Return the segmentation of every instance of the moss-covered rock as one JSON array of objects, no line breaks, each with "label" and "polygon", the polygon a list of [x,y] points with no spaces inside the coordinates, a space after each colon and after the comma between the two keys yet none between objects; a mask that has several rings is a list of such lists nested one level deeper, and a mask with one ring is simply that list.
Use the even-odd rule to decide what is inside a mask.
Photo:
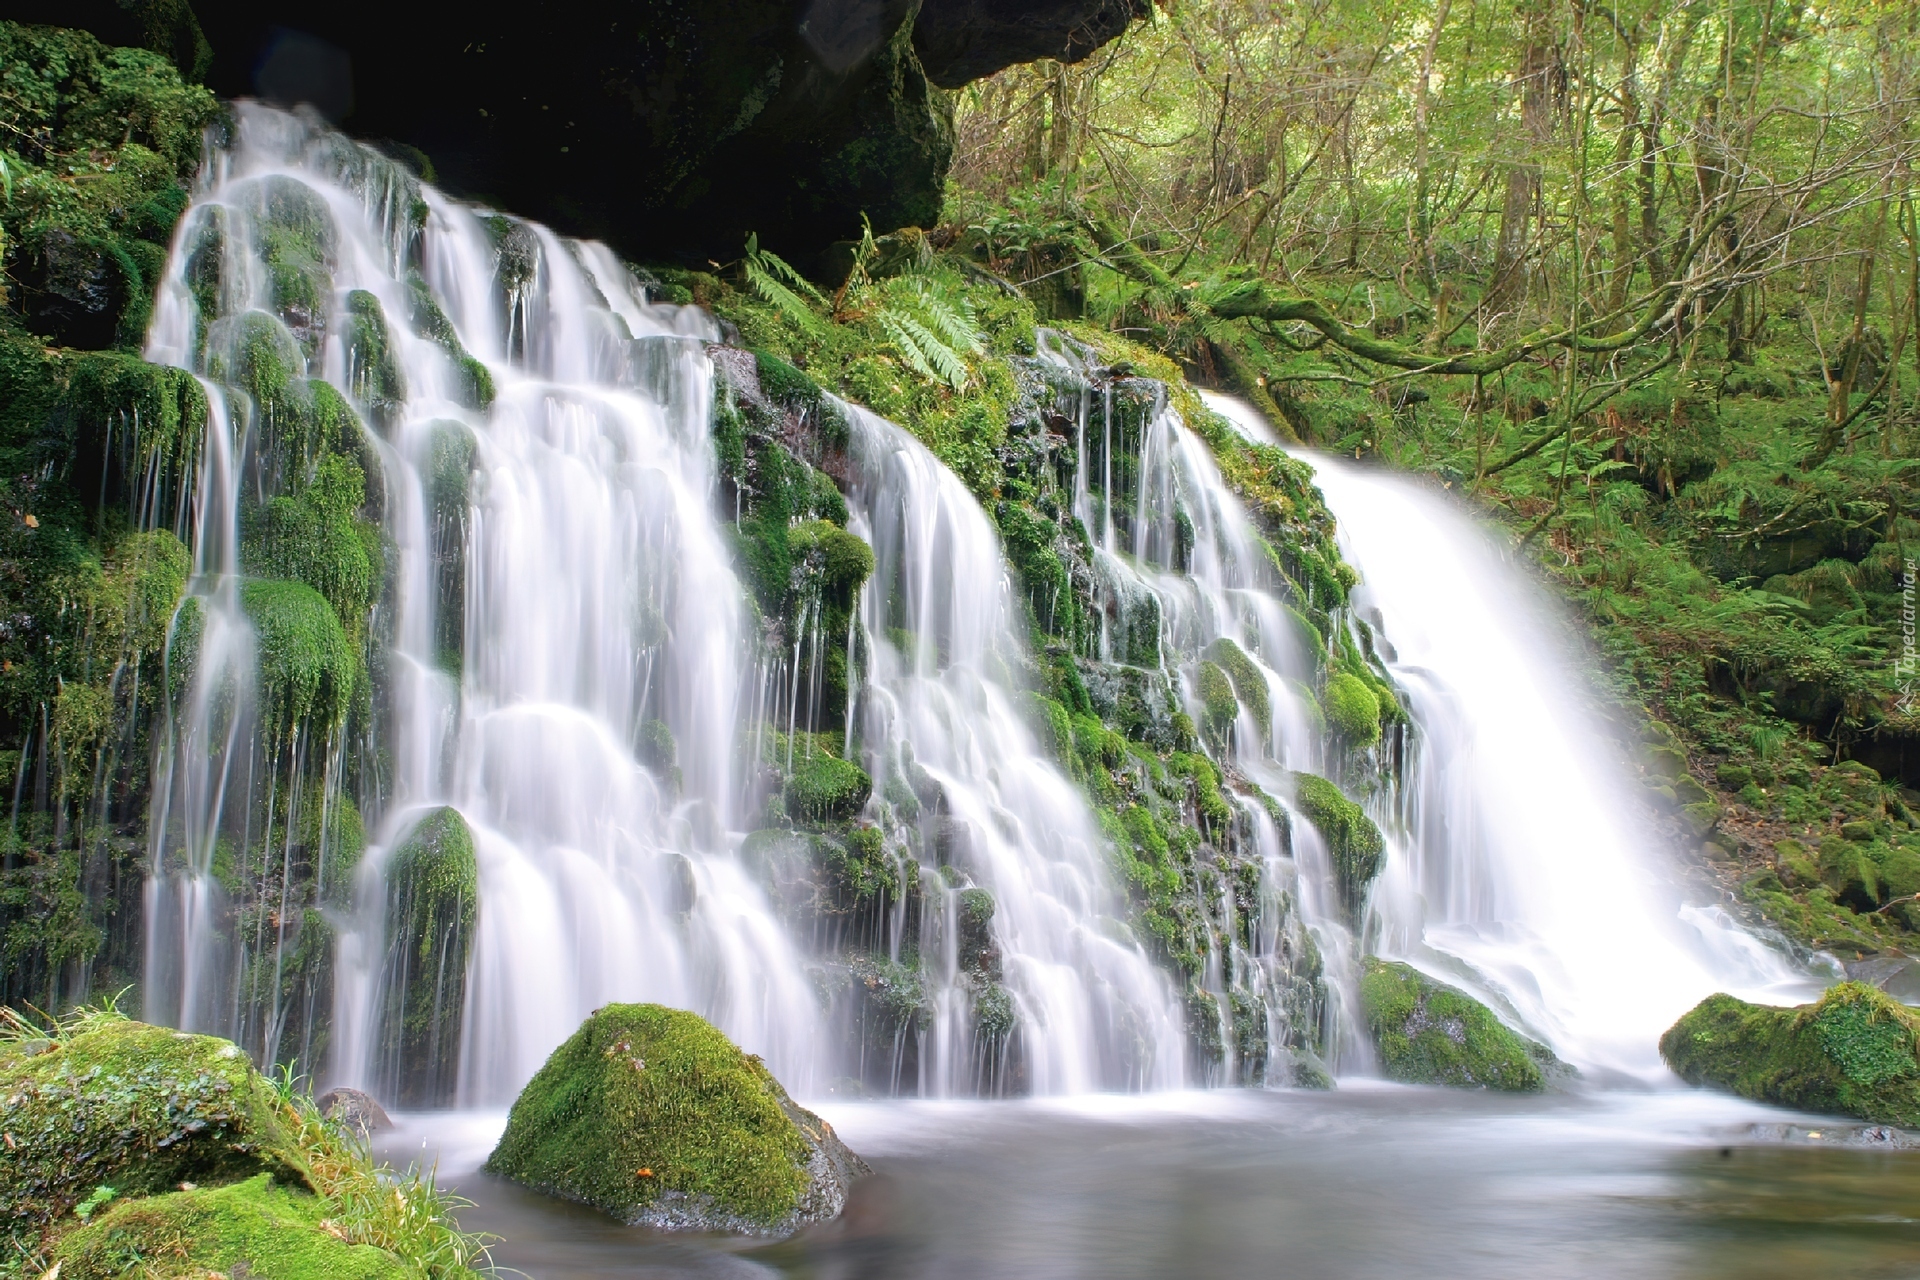
[{"label": "moss-covered rock", "polygon": [[1239,706],[1232,683],[1226,671],[1214,662],[1204,660],[1199,664],[1197,676],[1197,691],[1201,702],[1202,726],[1209,741],[1221,747],[1228,741]]},{"label": "moss-covered rock", "polygon": [[872,780],[865,771],[851,762],[820,752],[795,761],[786,781],[785,802],[787,812],[797,820],[817,822],[846,821],[859,812],[872,792]]},{"label": "moss-covered rock", "polygon": [[1372,688],[1363,680],[1350,672],[1338,671],[1327,678],[1322,705],[1328,723],[1348,746],[1364,748],[1375,744],[1381,736],[1380,724],[1381,705]]},{"label": "moss-covered rock", "polygon": [[1486,1006],[1460,990],[1434,981],[1405,964],[1369,958],[1361,982],[1361,998],[1370,1033],[1379,1053],[1382,1070],[1388,1078],[1412,1083],[1521,1092],[1540,1091],[1547,1076],[1541,1067],[1555,1063],[1552,1053],[1504,1026]]},{"label": "moss-covered rock", "polygon": [[243,585],[240,599],[256,632],[261,688],[269,722],[289,727],[312,714],[323,730],[341,722],[348,712],[358,674],[358,660],[332,607],[324,596],[303,582],[258,578]]},{"label": "moss-covered rock", "polygon": [[1754,1100],[1818,1111],[1845,1113],[1874,1122],[1920,1128],[1920,1014],[1863,982],[1843,982],[1831,988],[1815,1004],[1786,1008],[1748,1004],[1724,993],[1710,996],[1678,1021],[1661,1039],[1660,1050],[1669,1067],[1690,1083],[1717,1085]]},{"label": "moss-covered rock", "polygon": [[65,1236],[52,1255],[62,1275],[74,1280],[109,1280],[130,1275],[174,1277],[248,1274],[280,1280],[391,1280],[420,1275],[420,1269],[373,1245],[348,1243],[330,1219],[336,1209],[316,1195],[277,1184],[269,1174],[225,1186],[180,1191],[141,1199],[112,1201],[84,1227]]},{"label": "moss-covered rock", "polygon": [[305,1163],[276,1114],[270,1087],[233,1043],[102,1015],[57,1039],[0,1045],[0,1129],[6,1137],[6,1156],[0,1160],[0,1229],[29,1233],[67,1213],[98,1186],[109,1185],[125,1196],[167,1191],[183,1181],[212,1186],[268,1172],[295,1183],[306,1179]]},{"label": "moss-covered rock", "polygon": [[1238,701],[1246,707],[1263,734],[1271,728],[1271,694],[1265,676],[1242,648],[1231,639],[1223,637],[1207,648],[1207,657],[1229,676]]},{"label": "moss-covered rock", "polygon": [[402,1107],[449,1105],[456,1080],[466,980],[477,916],[478,870],[472,833],[457,810],[443,806],[422,819],[396,848],[386,867],[387,936],[386,1043],[393,1051],[394,1096]]},{"label": "moss-covered rock", "polygon": [[487,1169],[537,1190],[597,1207],[627,1222],[663,1229],[711,1229],[774,1235],[838,1215],[853,1179],[868,1171],[825,1122],[794,1104],[758,1058],[744,1054],[721,1033],[694,1014],[657,1005],[611,1005],[598,1010],[553,1054],[518,1098]]},{"label": "moss-covered rock", "polygon": [[1313,774],[1294,773],[1296,803],[1327,843],[1341,895],[1350,916],[1357,917],[1365,901],[1369,886],[1384,864],[1385,842],[1379,830],[1358,804],[1346,798],[1334,784]]}]

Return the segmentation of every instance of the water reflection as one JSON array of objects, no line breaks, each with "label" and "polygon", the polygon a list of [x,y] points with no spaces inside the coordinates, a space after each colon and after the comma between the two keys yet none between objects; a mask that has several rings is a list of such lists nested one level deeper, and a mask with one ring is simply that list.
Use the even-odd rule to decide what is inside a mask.
[{"label": "water reflection", "polygon": [[1697,1280],[1920,1277],[1920,1141],[1894,1131],[1826,1122],[1693,1091],[1517,1098],[1362,1085],[1330,1094],[1229,1092],[1013,1103],[875,1103],[823,1107],[839,1132],[877,1168],[839,1221],[778,1244],[666,1236],[620,1226],[591,1211],[534,1196],[475,1172],[504,1116],[410,1117],[385,1146],[390,1158],[437,1149],[445,1181],[476,1202],[462,1225],[502,1235],[496,1261],[536,1277],[803,1277],[807,1280],[1130,1280],[1135,1277],[1468,1278],[1646,1277]]}]

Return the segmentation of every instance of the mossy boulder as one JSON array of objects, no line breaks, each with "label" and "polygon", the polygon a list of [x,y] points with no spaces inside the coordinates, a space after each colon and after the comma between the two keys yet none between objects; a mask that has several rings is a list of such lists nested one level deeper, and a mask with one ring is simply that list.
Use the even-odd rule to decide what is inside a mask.
[{"label": "mossy boulder", "polygon": [[288,728],[311,714],[322,733],[346,717],[359,673],[357,657],[332,607],[324,596],[304,582],[258,578],[243,585],[240,598],[256,633],[261,686],[269,723]]},{"label": "mossy boulder", "polygon": [[68,1213],[98,1186],[109,1185],[124,1197],[166,1191],[185,1181],[211,1186],[269,1172],[289,1182],[304,1182],[305,1165],[279,1118],[272,1089],[233,1043],[103,1015],[63,1039],[0,1045],[0,1129],[7,1149],[0,1163],[0,1229],[29,1234]]},{"label": "mossy boulder", "polygon": [[1348,799],[1333,783],[1314,774],[1294,773],[1295,802],[1327,843],[1342,900],[1350,916],[1356,918],[1364,904],[1369,887],[1384,864],[1385,842],[1379,830],[1358,804]]},{"label": "mossy boulder", "polygon": [[249,1275],[285,1280],[394,1280],[419,1275],[420,1269],[373,1245],[347,1243],[329,1218],[329,1203],[312,1194],[279,1184],[269,1175],[263,1174],[235,1184],[111,1202],[108,1210],[62,1239],[53,1254],[61,1275],[73,1280],[102,1280],[134,1274],[166,1276]]},{"label": "mossy boulder", "polygon": [[757,1056],[746,1055],[698,1015],[661,1006],[613,1004],[596,1011],[548,1060],[514,1103],[504,1135],[487,1163],[488,1170],[539,1191],[598,1208],[628,1223],[670,1230],[722,1230],[756,1234],[781,1234],[839,1214],[853,1179],[869,1171],[821,1119],[795,1105]]},{"label": "mossy boulder", "polygon": [[1366,682],[1349,672],[1341,671],[1332,674],[1327,680],[1322,704],[1327,721],[1348,746],[1362,748],[1372,746],[1381,736],[1380,726],[1381,704],[1374,691]]},{"label": "mossy boulder", "polygon": [[1787,1008],[1751,1004],[1721,993],[1709,997],[1684,1016],[1661,1038],[1660,1052],[1670,1067],[1690,1083],[1715,1085],[1751,1099],[1815,1111],[1843,1113],[1874,1122],[1920,1129],[1920,1013],[1863,982],[1843,982],[1829,989],[1816,1004]]},{"label": "mossy boulder", "polygon": [[872,782],[868,774],[856,764],[817,751],[808,757],[796,760],[786,782],[785,801],[787,812],[796,820],[822,823],[848,820],[859,812],[871,794]]},{"label": "mossy boulder", "polygon": [[1199,664],[1197,676],[1197,691],[1201,700],[1202,723],[1208,739],[1218,745],[1224,746],[1229,737],[1239,706],[1230,677],[1224,669],[1213,661],[1204,660]]},{"label": "mossy boulder", "polygon": [[1434,981],[1405,964],[1369,958],[1361,981],[1361,999],[1369,1031],[1378,1050],[1383,1072],[1388,1078],[1410,1083],[1533,1093],[1544,1088],[1548,1068],[1558,1064],[1551,1052],[1504,1026],[1485,1005],[1457,989]]},{"label": "mossy boulder", "polygon": [[1234,693],[1240,703],[1246,707],[1264,734],[1271,728],[1271,694],[1265,676],[1245,651],[1233,640],[1223,637],[1209,646],[1206,657],[1230,678]]},{"label": "mossy boulder", "polygon": [[472,833],[457,809],[442,807],[425,816],[396,848],[387,865],[387,931],[386,1046],[397,1057],[392,1067],[397,1102],[405,1108],[450,1105],[457,1072],[466,979],[477,921],[478,869]]}]

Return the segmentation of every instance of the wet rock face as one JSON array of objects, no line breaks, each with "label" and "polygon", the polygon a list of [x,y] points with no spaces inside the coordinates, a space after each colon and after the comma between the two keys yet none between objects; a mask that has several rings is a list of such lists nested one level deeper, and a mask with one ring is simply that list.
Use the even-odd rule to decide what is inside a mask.
[{"label": "wet rock face", "polygon": [[[905,0],[670,0],[647,4],[608,0],[507,10],[432,0],[346,0],[322,8],[279,0],[200,0],[195,6],[216,53],[211,85],[224,95],[275,95],[259,76],[266,54],[293,28],[343,52],[351,66],[351,90],[326,93],[352,134],[396,139],[429,155],[441,181],[572,232],[606,239],[632,258],[732,261],[751,231],[772,249],[802,263],[834,241],[859,237],[862,212],[878,230],[935,224],[953,144],[952,107],[944,90],[1006,65],[1039,57],[1081,58],[1125,27],[1140,0],[1074,0],[1027,7],[1001,0],[922,7]],[[922,67],[922,46],[939,60],[937,76]]]},{"label": "wet rock face", "polygon": [[32,239],[22,270],[23,294],[29,327],[57,345],[95,351],[113,345],[122,311],[139,285],[138,272],[112,242],[81,236],[57,227],[45,229]]},{"label": "wet rock face", "polygon": [[914,47],[929,78],[941,88],[956,88],[1014,64],[1048,58],[1070,63],[1081,61],[1102,45],[1120,35],[1133,20],[1149,16],[1148,0],[956,0],[925,0],[914,27]]}]

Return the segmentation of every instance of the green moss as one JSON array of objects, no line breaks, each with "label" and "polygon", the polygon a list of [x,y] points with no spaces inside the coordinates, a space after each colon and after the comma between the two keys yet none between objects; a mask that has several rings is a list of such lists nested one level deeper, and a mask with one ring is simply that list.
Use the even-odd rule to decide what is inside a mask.
[{"label": "green moss", "polygon": [[368,406],[376,424],[387,425],[407,394],[405,379],[393,351],[385,314],[377,298],[365,290],[353,290],[347,297],[347,352],[349,384],[358,398]]},{"label": "green moss", "polygon": [[388,977],[386,1012],[389,1039],[397,1051],[397,1103],[408,1108],[450,1104],[457,1067],[467,974],[477,917],[478,871],[472,833],[458,811],[444,806],[425,817],[396,848],[386,867]]},{"label": "green moss", "polygon": [[823,865],[838,904],[849,909],[863,906],[883,896],[897,898],[900,888],[898,871],[892,859],[887,855],[880,829],[871,826],[856,828],[846,834],[844,843],[815,837],[824,848]]},{"label": "green moss", "polygon": [[654,1005],[611,1004],[600,1009],[550,1057],[513,1105],[506,1130],[487,1163],[488,1170],[547,1193],[591,1205],[628,1221],[670,1221],[678,1205],[702,1209],[714,1219],[765,1230],[786,1227],[799,1215],[808,1185],[809,1141],[792,1114],[819,1122],[793,1106],[760,1059],[746,1055],[695,1014]]},{"label": "green moss", "polygon": [[1504,1026],[1483,1004],[1455,988],[1435,982],[1405,964],[1369,959],[1365,964],[1360,993],[1369,1028],[1379,1052],[1383,1072],[1391,1079],[1414,1083],[1521,1092],[1540,1091],[1545,1081],[1540,1060],[1552,1061],[1551,1054]]},{"label": "green moss", "polygon": [[76,1280],[105,1280],[134,1275],[192,1276],[239,1273],[288,1280],[384,1280],[415,1275],[418,1271],[381,1248],[343,1241],[329,1220],[333,1206],[314,1195],[276,1185],[269,1175],[261,1175],[244,1182],[113,1203],[111,1209],[62,1239],[53,1256],[63,1275]]},{"label": "green moss", "polygon": [[272,1171],[294,1181],[305,1177],[303,1164],[275,1113],[270,1089],[232,1043],[102,1015],[64,1039],[42,1042],[43,1052],[22,1057],[20,1044],[0,1047],[0,1127],[12,1140],[0,1165],[0,1214],[9,1230],[29,1232],[67,1213],[97,1185],[113,1185],[123,1196],[162,1192],[185,1180],[211,1185]]},{"label": "green moss", "polygon": [[1240,646],[1230,639],[1223,637],[1210,646],[1207,652],[1208,658],[1228,675],[1239,702],[1249,710],[1263,734],[1271,730],[1271,695],[1265,676]]},{"label": "green moss", "polygon": [[357,657],[335,613],[325,597],[305,583],[274,579],[252,579],[243,585],[240,598],[256,632],[261,688],[269,722],[288,729],[311,715],[322,732],[343,721],[349,710],[359,672]]},{"label": "green moss", "polygon": [[1920,1128],[1920,1016],[1872,986],[1845,981],[1829,989],[1817,1003],[1789,1009],[1750,1004],[1721,993],[1710,997],[1684,1016],[1662,1038],[1659,1049],[1670,1067],[1690,1083],[1719,1085],[1747,1098],[1810,1110],[1845,1113],[1873,1122]]},{"label": "green moss", "polygon": [[1202,726],[1209,741],[1221,748],[1230,741],[1232,727],[1238,713],[1239,706],[1232,683],[1226,671],[1214,662],[1203,660],[1198,666],[1197,687],[1202,706]]},{"label": "green moss", "polygon": [[864,806],[872,790],[872,779],[857,765],[822,752],[797,758],[786,780],[785,803],[788,814],[798,820],[824,823],[851,819]]},{"label": "green moss", "polygon": [[790,528],[787,535],[790,554],[819,567],[822,585],[846,602],[870,576],[875,564],[872,550],[865,541],[826,520],[814,520]]},{"label": "green moss", "polygon": [[1196,810],[1203,822],[1217,830],[1223,830],[1232,820],[1233,810],[1221,789],[1219,775],[1212,761],[1197,753],[1175,753],[1169,759],[1169,766],[1176,775],[1190,779],[1193,785],[1193,799]]},{"label": "green moss", "polygon": [[1383,865],[1385,845],[1379,829],[1357,804],[1345,797],[1333,783],[1312,774],[1294,773],[1295,799],[1302,811],[1327,843],[1340,892],[1349,915],[1357,920],[1371,883]]},{"label": "green moss", "polygon": [[298,580],[324,595],[343,629],[357,635],[370,608],[379,572],[380,552],[377,532],[358,515],[365,502],[365,477],[357,460],[330,453],[321,456],[308,483],[245,511],[242,562],[247,573],[260,577]]},{"label": "green moss", "polygon": [[1374,692],[1364,680],[1345,670],[1331,673],[1326,682],[1323,706],[1327,721],[1349,746],[1360,748],[1371,746],[1380,739],[1381,705]]}]

